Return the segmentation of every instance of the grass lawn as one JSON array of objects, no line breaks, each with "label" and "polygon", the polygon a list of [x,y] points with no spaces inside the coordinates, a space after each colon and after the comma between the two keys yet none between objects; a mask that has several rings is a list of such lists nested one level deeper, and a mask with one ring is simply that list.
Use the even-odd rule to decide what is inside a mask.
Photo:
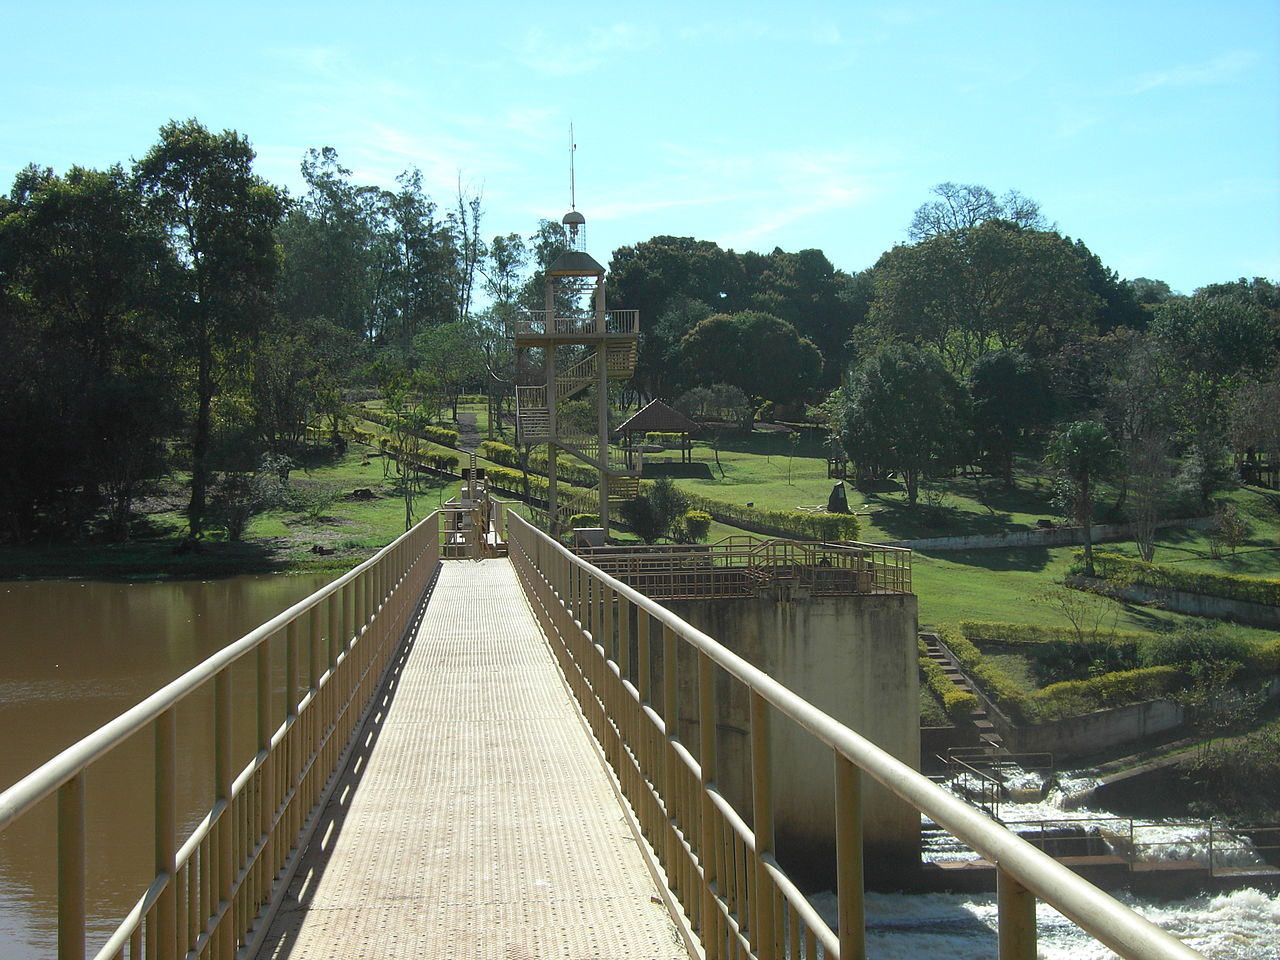
[{"label": "grass lawn", "polygon": [[[913,553],[913,588],[919,599],[919,617],[922,628],[963,619],[1026,623],[1050,626],[1071,626],[1067,618],[1050,603],[1043,602],[1038,598],[1062,577],[1077,547],[1015,548]],[[1196,619],[1165,610],[1106,600],[1097,601],[1115,612],[1115,628],[1122,631],[1162,632]],[[1223,633],[1256,642],[1270,640],[1277,632],[1225,622],[1220,625]],[[1103,623],[1110,626],[1109,615]]]},{"label": "grass lawn", "polygon": [[[826,503],[835,481],[827,477],[826,450],[821,432],[812,429],[796,433],[758,428],[749,435],[726,438],[720,447],[718,468],[713,447],[707,441],[694,441],[693,463],[663,462],[663,457],[677,462],[677,454],[650,454],[646,459],[646,477],[668,475],[682,488],[709,498],[737,504],[753,503],[758,508],[787,510]],[[861,490],[846,482],[849,504],[863,522],[862,540],[877,541],[997,533],[1034,526],[1038,519],[1054,516],[1047,483],[1039,478],[1020,479],[1012,490],[1004,490],[995,481],[955,477],[936,481],[933,485],[943,496],[937,510],[927,510],[923,503],[909,508],[902,485],[892,480],[879,482],[873,490]]]}]

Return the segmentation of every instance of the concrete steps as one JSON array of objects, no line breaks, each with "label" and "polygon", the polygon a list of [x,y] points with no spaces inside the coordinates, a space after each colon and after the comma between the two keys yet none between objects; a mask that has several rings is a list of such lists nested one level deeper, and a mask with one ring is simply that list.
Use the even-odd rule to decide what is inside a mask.
[{"label": "concrete steps", "polygon": [[[922,638],[925,644],[927,656],[941,667],[943,671],[955,686],[967,693],[977,694],[962,671],[954,662],[939,640],[931,635],[923,633]],[[1003,740],[987,714],[981,698],[979,696],[977,708],[969,720],[978,732],[979,739],[992,753],[999,754],[1009,753]]]}]

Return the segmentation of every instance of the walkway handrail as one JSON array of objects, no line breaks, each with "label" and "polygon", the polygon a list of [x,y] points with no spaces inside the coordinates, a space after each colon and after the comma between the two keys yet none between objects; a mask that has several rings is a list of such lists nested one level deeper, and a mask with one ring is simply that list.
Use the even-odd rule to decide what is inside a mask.
[{"label": "walkway handrail", "polygon": [[[305,826],[314,815],[350,737],[401,640],[439,562],[439,516],[434,513],[365,562],[221,650],[0,793],[0,832],[56,792],[58,800],[59,957],[83,960],[85,953],[85,777],[86,769],[134,735],[153,727],[155,734],[156,878],[98,955],[138,958],[161,958],[197,954],[229,960],[249,936]],[[176,801],[177,707],[192,693],[213,683],[214,804],[189,838],[178,838]],[[242,770],[233,766],[230,668],[255,653],[257,670],[256,753]],[[287,705],[281,709],[272,671],[272,645],[283,638]]]},{"label": "walkway handrail", "polygon": [[[801,926],[806,944],[822,941],[829,955],[846,959],[863,957],[861,774],[867,774],[997,866],[1000,957],[1035,958],[1035,898],[1041,898],[1121,956],[1141,960],[1187,960],[1201,955],[839,722],[659,604],[585,562],[515,514],[508,517],[510,553],[564,665],[570,681],[670,881],[700,935],[709,958],[746,950],[761,958],[782,957],[789,938],[792,958],[799,956]],[[774,860],[772,787],[769,776],[769,713],[767,703],[832,749],[836,768],[838,931],[819,920]],[[740,815],[724,816],[725,801],[714,785],[715,669],[719,668],[747,689],[751,702],[752,808],[754,830],[747,830]],[[698,662],[699,760],[679,739],[672,722],[676,708],[676,644],[689,646]],[[650,691],[649,636],[655,626],[662,631],[663,691]],[[750,868],[745,881],[731,865],[744,848]]]}]

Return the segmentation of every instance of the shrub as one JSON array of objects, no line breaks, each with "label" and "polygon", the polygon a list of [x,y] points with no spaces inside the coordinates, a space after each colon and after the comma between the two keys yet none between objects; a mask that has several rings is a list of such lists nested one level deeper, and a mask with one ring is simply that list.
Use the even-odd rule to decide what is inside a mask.
[{"label": "shrub", "polygon": [[860,520],[852,514],[809,513],[800,511],[768,510],[723,502],[692,493],[687,493],[690,506],[708,513],[714,520],[756,529],[760,532],[785,537],[826,541],[855,541],[861,532]]},{"label": "shrub", "polygon": [[[1024,643],[1069,642],[1077,639],[1078,635],[1074,628],[994,621],[960,620],[957,625],[961,633],[970,639],[989,640]],[[1111,631],[1105,635],[1109,641],[1138,644],[1146,640],[1150,634],[1134,631]]]},{"label": "shrub", "polygon": [[952,653],[990,700],[1012,719],[1022,721],[1042,721],[1074,716],[1111,706],[1165,697],[1185,683],[1184,671],[1174,666],[1157,666],[1108,673],[1088,679],[1055,683],[1029,696],[1005,673],[983,658],[980,652],[955,626],[946,625],[938,633]]},{"label": "shrub", "polygon": [[943,705],[947,715],[953,719],[963,719],[969,717],[979,709],[979,701],[976,695],[970,692],[962,690],[953,684],[952,689],[946,692],[942,699]]},{"label": "shrub", "polygon": [[676,539],[684,543],[700,543],[707,538],[708,533],[712,527],[712,515],[699,509],[691,509],[685,512],[685,516],[680,518],[680,532]]},{"label": "shrub", "polygon": [[1202,572],[1146,562],[1133,558],[1111,553],[1094,553],[1095,569],[1098,576],[1159,588],[1184,591],[1280,607],[1280,579],[1259,578],[1237,575]]},{"label": "shrub", "polygon": [[568,526],[573,529],[580,528],[592,528],[600,526],[600,518],[598,514],[579,513],[571,516],[568,521]]},{"label": "shrub", "polygon": [[1241,666],[1249,659],[1254,645],[1247,641],[1222,635],[1210,624],[1187,622],[1175,631],[1151,637],[1144,646],[1142,658],[1147,666],[1160,666],[1233,663]]},{"label": "shrub", "polygon": [[477,453],[482,457],[493,462],[512,468],[519,468],[518,451],[513,446],[492,440],[484,440],[477,447]]}]

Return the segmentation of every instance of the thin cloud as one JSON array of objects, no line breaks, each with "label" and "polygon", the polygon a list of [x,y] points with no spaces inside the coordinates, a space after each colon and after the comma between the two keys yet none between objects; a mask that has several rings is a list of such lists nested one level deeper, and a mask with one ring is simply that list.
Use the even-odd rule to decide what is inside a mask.
[{"label": "thin cloud", "polygon": [[1139,78],[1133,90],[1135,94],[1166,87],[1190,87],[1211,85],[1226,82],[1243,72],[1257,60],[1256,54],[1250,51],[1235,51],[1198,64],[1184,65],[1161,71],[1149,73]]},{"label": "thin cloud", "polygon": [[590,72],[606,64],[618,54],[634,52],[650,47],[656,39],[653,30],[627,23],[616,23],[606,27],[591,27],[583,34],[575,37],[557,33],[549,33],[541,28],[535,27],[526,32],[516,51],[521,61],[534,70],[553,76],[567,76]]}]

